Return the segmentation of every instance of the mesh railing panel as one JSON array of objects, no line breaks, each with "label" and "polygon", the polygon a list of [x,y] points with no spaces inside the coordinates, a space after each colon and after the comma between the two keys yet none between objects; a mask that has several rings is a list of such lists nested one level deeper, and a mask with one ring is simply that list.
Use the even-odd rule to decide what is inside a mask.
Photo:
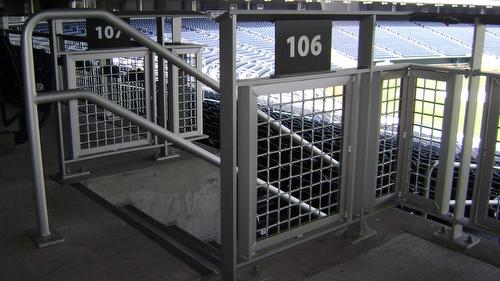
[{"label": "mesh railing panel", "polygon": [[409,192],[427,198],[434,199],[436,182],[437,169],[436,165],[439,158],[440,152],[441,135],[442,135],[447,82],[429,79],[417,78],[416,83],[413,114],[413,122],[412,126],[413,130],[411,142],[411,155],[409,177]]},{"label": "mesh railing panel", "polygon": [[[145,84],[144,57],[120,57],[122,58],[81,60],[75,62],[76,88],[89,91],[107,98],[147,119],[147,108]],[[79,140],[81,150],[91,150],[96,148],[124,144],[147,139],[147,132],[128,121],[87,101],[78,101]]]},{"label": "mesh railing panel", "polygon": [[[335,164],[324,159],[330,157],[341,163],[345,86],[333,86],[325,88],[271,94],[258,97],[259,109],[267,114],[267,118],[258,118],[258,177],[264,181],[306,204],[317,209],[327,215],[339,213],[339,204],[341,177],[339,163]],[[285,200],[262,185],[257,189],[257,240],[261,240],[274,235],[285,232],[293,228],[306,224],[319,218],[290,200]],[[313,145],[322,152],[316,153],[299,141],[293,140],[292,133]],[[273,124],[291,129],[288,133],[275,127]]]},{"label": "mesh railing panel", "polygon": [[[493,167],[493,174],[490,182],[489,195],[489,199],[490,201],[488,205],[488,209],[487,216],[500,221],[500,170],[497,169],[497,167]],[[497,166],[498,160],[496,159],[500,159],[500,114],[499,116],[499,122],[497,126],[497,130],[495,152],[495,157],[494,166]],[[494,202],[496,204],[490,204]]]},{"label": "mesh railing panel", "polygon": [[[178,87],[179,133],[183,133],[196,132],[198,129],[198,118],[197,110],[198,106],[197,97],[197,82],[196,78],[190,75],[182,69],[178,69]],[[189,64],[196,67],[197,61],[196,54],[180,54],[179,56]]]},{"label": "mesh railing panel", "polygon": [[395,192],[395,188],[397,172],[398,144],[400,117],[401,95],[401,78],[396,78],[392,79],[383,80],[382,84],[381,99],[380,137],[379,153],[377,173],[377,183],[375,195],[378,198]]}]

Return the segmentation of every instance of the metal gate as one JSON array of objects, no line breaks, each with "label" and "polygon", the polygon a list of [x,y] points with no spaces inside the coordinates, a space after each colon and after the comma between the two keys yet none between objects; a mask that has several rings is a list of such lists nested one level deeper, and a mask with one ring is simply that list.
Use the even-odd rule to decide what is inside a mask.
[{"label": "metal gate", "polygon": [[377,114],[378,123],[378,127],[377,131],[379,135],[377,146],[378,148],[376,184],[373,190],[375,200],[374,205],[382,204],[394,198],[400,190],[400,183],[401,179],[399,173],[403,151],[401,148],[404,142],[402,130],[404,129],[404,106],[407,101],[407,71],[392,71],[390,72],[382,72],[379,76],[375,74],[374,78],[380,78],[379,83],[379,88],[373,93],[374,99],[374,104],[379,104],[379,110]]},{"label": "metal gate", "polygon": [[[169,125],[169,129],[175,133],[185,138],[198,137],[203,136],[203,120],[202,116],[203,106],[203,101],[202,84],[197,79],[181,69],[169,63],[168,68],[168,89],[170,106]],[[202,66],[202,47],[198,45],[167,45],[166,47],[194,67],[201,70]]]},{"label": "metal gate", "polygon": [[477,221],[481,224],[500,230],[500,167],[496,165],[500,159],[500,79],[497,77],[490,77],[487,81],[487,98],[485,104],[485,109],[483,113],[483,129],[481,137],[482,141],[480,149],[480,173],[476,188],[479,191],[477,213]]},{"label": "metal gate", "polygon": [[342,221],[344,208],[343,158],[346,152],[344,128],[346,123],[346,98],[351,90],[352,76],[331,77],[306,79],[302,77],[267,80],[255,80],[251,82],[241,82],[238,91],[238,157],[239,161],[238,186],[238,241],[240,254],[251,260],[255,252],[334,222]]},{"label": "metal gate", "polygon": [[408,113],[405,119],[406,124],[404,130],[405,138],[402,172],[403,185],[407,189],[403,191],[404,199],[425,209],[443,214],[448,213],[451,188],[453,178],[454,160],[456,148],[456,138],[458,127],[459,104],[463,75],[447,72],[417,70],[411,70],[408,82],[408,98],[405,111]]},{"label": "metal gate", "polygon": [[[92,92],[107,98],[149,120],[151,119],[150,90],[150,55],[147,50],[106,50],[81,53],[70,53],[65,55],[66,80],[68,89],[79,89]],[[87,155],[147,145],[152,143],[151,134],[138,126],[99,107],[87,101],[70,101],[69,106],[69,121],[71,133],[71,155],[73,159]]]}]

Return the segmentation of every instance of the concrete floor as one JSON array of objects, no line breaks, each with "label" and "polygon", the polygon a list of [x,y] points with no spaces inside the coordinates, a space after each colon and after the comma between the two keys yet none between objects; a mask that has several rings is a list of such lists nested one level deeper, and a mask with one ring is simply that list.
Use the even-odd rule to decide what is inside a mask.
[{"label": "concrete floor", "polygon": [[[6,155],[0,155],[0,244],[0,281],[61,280],[217,280],[217,276],[202,276],[103,207],[70,185],[60,185],[47,176],[46,183],[51,224],[65,237],[65,243],[44,249],[37,249],[24,232],[35,226],[35,218],[29,155],[25,144]],[[468,251],[455,251],[437,245],[431,233],[441,228],[440,224],[394,209],[389,209],[368,218],[369,226],[377,230],[377,235],[353,246],[343,239],[341,232],[331,233],[239,269],[241,280],[253,281],[296,280],[318,281],[337,280],[497,280],[500,275],[500,248],[497,240],[482,239],[480,244]],[[135,165],[128,167],[121,165],[109,165],[108,159],[87,165],[97,178],[106,178],[105,174],[134,174],[131,169],[160,173],[165,173],[184,160],[172,160],[160,163],[151,160],[150,152],[135,155]],[[50,128],[42,130],[44,142],[45,175],[53,175],[57,173],[54,149],[54,135]],[[214,176],[204,176],[196,169],[197,176],[210,183]],[[129,156],[109,160],[119,164]],[[141,187],[145,189],[150,185],[145,184]]]}]

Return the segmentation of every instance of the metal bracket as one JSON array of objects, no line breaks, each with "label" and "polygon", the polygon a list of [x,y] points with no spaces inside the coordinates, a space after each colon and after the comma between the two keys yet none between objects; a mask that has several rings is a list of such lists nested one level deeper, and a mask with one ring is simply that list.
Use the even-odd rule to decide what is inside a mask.
[{"label": "metal bracket", "polygon": [[439,231],[433,233],[433,237],[438,241],[442,243],[451,248],[456,248],[464,250],[468,250],[476,245],[480,242],[480,238],[469,233],[464,233],[458,237],[453,238],[452,232],[450,228],[443,225]]}]

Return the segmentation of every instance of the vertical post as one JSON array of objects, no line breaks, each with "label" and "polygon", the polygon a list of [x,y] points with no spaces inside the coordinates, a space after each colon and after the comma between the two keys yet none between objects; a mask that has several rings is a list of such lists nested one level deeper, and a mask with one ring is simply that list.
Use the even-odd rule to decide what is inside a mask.
[{"label": "vertical post", "polygon": [[49,222],[45,190],[44,175],[41,146],[39,122],[37,106],[33,99],[37,96],[35,81],[35,75],[32,44],[32,34],[36,17],[33,17],[25,23],[25,28],[23,31],[21,39],[21,63],[23,71],[23,79],[26,116],[26,126],[31,155],[34,189],[34,195],[36,204],[37,224],[37,229],[33,231],[28,231],[28,234],[39,247],[43,247],[59,243],[64,240],[50,229]]},{"label": "vertical post", "polygon": [[[58,34],[62,34],[63,31],[62,26],[62,22],[59,20],[53,20],[49,22],[50,30],[50,45],[52,64],[52,90],[62,90],[63,87],[61,79],[60,70],[58,65],[59,51],[62,50],[62,46],[63,42],[59,41]],[[58,155],[59,175],[61,178],[65,178],[67,174],[65,159],[64,134],[63,130],[62,117],[62,106],[60,101],[55,104],[56,122],[56,131],[57,137]]]},{"label": "vertical post", "polygon": [[411,74],[409,68],[406,73],[406,76],[403,80],[403,86],[401,107],[400,124],[401,128],[400,131],[399,144],[400,151],[398,154],[398,158],[400,163],[398,166],[398,174],[396,180],[396,182],[398,197],[405,197],[409,194],[408,185],[408,175],[410,168],[412,142],[413,126],[413,114],[416,85],[416,76]]},{"label": "vertical post", "polygon": [[181,43],[181,39],[182,18],[178,17],[173,17],[172,20],[172,43]]},{"label": "vertical post", "polygon": [[8,34],[7,30],[9,30],[9,17],[7,16],[3,16],[1,17],[0,18],[0,30],[2,30],[2,36],[8,36]]},{"label": "vertical post", "polygon": [[141,0],[136,0],[137,8],[136,6],[137,10],[138,11],[142,11],[143,9],[143,1]]},{"label": "vertical post", "polygon": [[[466,107],[462,148],[462,156],[460,160],[459,176],[458,180],[456,196],[456,203],[454,211],[454,216],[458,221],[464,217],[465,209],[465,204],[468,186],[470,169],[471,157],[476,116],[480,77],[473,74],[475,71],[479,71],[481,68],[482,59],[485,37],[485,25],[477,20],[476,20],[474,32],[473,50],[470,67],[472,74],[469,78],[469,94]],[[463,226],[458,224],[453,224],[452,231],[452,238],[456,239],[463,235]]]},{"label": "vertical post", "polygon": [[[179,103],[178,102],[178,68],[169,62],[168,67],[168,129],[177,134],[179,133],[178,127],[179,129],[178,107]],[[181,43],[181,32],[182,18],[177,17],[173,17],[171,23],[172,21],[172,44]]]},{"label": "vertical post", "polygon": [[446,99],[444,108],[443,129],[441,139],[441,149],[439,158],[439,162],[437,180],[436,184],[437,188],[435,198],[435,202],[441,214],[447,214],[449,210],[449,203],[453,178],[454,165],[456,148],[456,139],[458,128],[458,122],[461,92],[463,80],[463,75],[452,74],[451,79],[448,80],[446,91],[447,91]]},{"label": "vertical post", "polygon": [[257,176],[257,113],[257,98],[250,87],[246,86],[238,88],[238,156],[239,162],[238,179],[238,222],[238,253],[249,260],[252,258],[252,249],[256,240],[256,236]]},{"label": "vertical post", "polygon": [[[359,91],[354,91],[353,101],[355,102],[354,107],[357,107],[357,121],[350,124],[350,129],[354,137],[352,144],[354,152],[350,157],[353,161],[351,165],[354,174],[352,183],[349,188],[353,188],[353,216],[360,221],[348,229],[346,233],[348,237],[353,239],[353,243],[371,236],[376,233],[368,228],[364,220],[365,204],[367,194],[366,189],[369,185],[374,188],[375,181],[369,180],[375,177],[371,170],[376,169],[376,165],[372,167],[368,165],[369,153],[374,149],[369,147],[373,140],[372,134],[374,130],[370,125],[372,121],[372,116],[375,112],[372,104],[373,58],[376,19],[375,16],[368,16],[360,20],[360,32],[358,44],[358,69],[369,69],[369,73],[364,73],[358,76]],[[373,205],[374,198],[370,198]]]},{"label": "vertical post", "polygon": [[236,50],[236,16],[228,13],[221,16],[220,27],[220,82],[221,92],[220,104],[221,160],[221,232],[222,254],[221,280],[226,281],[232,281],[236,279],[236,259],[237,255],[236,234],[236,142],[236,81],[235,72]]},{"label": "vertical post", "polygon": [[[166,91],[165,79],[166,81],[165,72],[165,60],[157,55],[157,68],[158,74],[157,95],[157,99],[158,125],[162,126],[163,128],[167,128],[167,116]],[[165,17],[161,16],[156,18],[157,39],[157,43],[163,46],[165,45],[165,33],[164,29],[165,25]],[[161,149],[160,154],[165,158],[168,154],[168,144],[164,139],[160,139],[160,142],[164,145]],[[160,159],[163,157],[157,157]],[[167,111],[170,112],[170,110]]]}]

